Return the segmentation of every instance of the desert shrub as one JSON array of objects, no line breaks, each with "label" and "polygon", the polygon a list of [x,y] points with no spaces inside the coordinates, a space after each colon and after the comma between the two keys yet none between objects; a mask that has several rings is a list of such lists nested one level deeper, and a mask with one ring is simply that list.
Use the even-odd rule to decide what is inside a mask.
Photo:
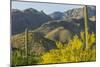
[{"label": "desert shrub", "polygon": [[12,54],[12,65],[16,66],[17,65],[25,65],[27,61],[26,61],[24,56],[22,55],[21,51],[17,50],[15,51],[13,51]]},{"label": "desert shrub", "polygon": [[28,54],[27,58],[25,55],[25,54],[18,50],[14,50],[16,51],[12,52],[12,66],[27,65],[33,64],[37,64],[38,61],[39,63],[40,57],[34,54],[30,54],[32,55]]},{"label": "desert shrub", "polygon": [[71,41],[70,39],[69,45],[68,43],[68,47],[72,50],[78,50],[82,48],[83,44],[83,43],[76,34]]},{"label": "desert shrub", "polygon": [[[81,32],[79,36],[76,35],[72,38],[68,44],[62,44],[61,42],[57,41],[56,44],[58,48],[59,49],[54,49],[49,51],[49,52],[44,53],[41,57],[41,60],[43,61],[39,62],[41,64],[56,63],[71,62],[79,62],[84,61],[82,62],[87,61],[95,61],[96,59],[96,51],[94,43],[95,45],[95,34],[93,33],[89,34],[91,33],[88,33],[88,46],[89,48],[84,50],[83,49],[84,44],[85,46],[85,41],[84,32]],[[92,47],[93,47],[95,48],[90,48]]]},{"label": "desert shrub", "polygon": [[88,34],[88,46],[90,49],[94,47],[96,43],[96,37],[94,33],[92,31],[92,34]]},{"label": "desert shrub", "polygon": [[35,64],[37,64],[40,60],[40,56],[38,55],[36,55],[32,53],[30,56],[29,54],[27,60],[28,58],[28,65]]}]

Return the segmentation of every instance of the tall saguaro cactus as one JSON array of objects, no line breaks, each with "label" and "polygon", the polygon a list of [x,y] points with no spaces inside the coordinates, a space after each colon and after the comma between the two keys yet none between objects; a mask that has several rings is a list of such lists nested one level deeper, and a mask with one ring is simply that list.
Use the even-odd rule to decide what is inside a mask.
[{"label": "tall saguaro cactus", "polygon": [[84,11],[84,16],[85,28],[85,48],[88,49],[88,14],[87,5],[84,6],[84,9],[83,13]]},{"label": "tall saguaro cactus", "polygon": [[25,57],[27,60],[27,64],[28,62],[28,28],[26,28],[25,31]]}]

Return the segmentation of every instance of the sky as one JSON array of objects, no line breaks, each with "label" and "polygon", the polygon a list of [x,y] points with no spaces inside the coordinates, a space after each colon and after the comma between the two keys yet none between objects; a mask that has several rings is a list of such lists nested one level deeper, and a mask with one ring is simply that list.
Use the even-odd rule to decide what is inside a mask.
[{"label": "sky", "polygon": [[32,2],[23,2],[19,1],[21,2],[16,1],[12,1],[12,9],[18,9],[23,10],[29,8],[33,8],[38,10],[39,11],[43,10],[46,14],[48,14],[58,11],[63,12],[68,10],[71,9],[76,8],[80,8],[84,6],[80,5],[76,5],[66,4],[67,5],[63,4],[58,4],[50,3],[46,3]]}]

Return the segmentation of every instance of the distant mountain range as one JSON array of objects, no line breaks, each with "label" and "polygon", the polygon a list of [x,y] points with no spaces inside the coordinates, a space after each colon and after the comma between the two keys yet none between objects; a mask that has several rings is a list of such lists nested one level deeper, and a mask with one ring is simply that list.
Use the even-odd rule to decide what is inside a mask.
[{"label": "distant mountain range", "polygon": [[[74,8],[67,11],[63,12],[55,12],[49,15],[52,17],[52,18],[56,20],[70,18],[68,17],[77,18],[82,18],[83,16],[83,8]],[[88,6],[88,13],[89,17],[94,16],[96,15],[96,11],[94,10],[96,10],[95,6]]]},{"label": "distant mountain range", "polygon": [[[75,19],[79,18],[79,19],[83,17],[83,9],[81,8],[76,8],[69,10],[65,12],[55,12],[48,15],[46,14],[42,11],[40,11],[40,12],[35,9],[31,8],[29,8],[22,11],[17,9],[12,9],[11,12],[12,16],[11,14],[12,22],[11,21],[12,25],[12,35],[15,34],[19,33],[24,32],[25,28],[29,28],[31,30],[35,29],[39,27],[43,24],[49,22],[47,21],[61,20],[65,20],[69,18],[75,18]],[[96,15],[95,12],[96,14],[95,8],[93,5],[92,7],[88,7],[88,11],[89,17],[95,16]]]}]

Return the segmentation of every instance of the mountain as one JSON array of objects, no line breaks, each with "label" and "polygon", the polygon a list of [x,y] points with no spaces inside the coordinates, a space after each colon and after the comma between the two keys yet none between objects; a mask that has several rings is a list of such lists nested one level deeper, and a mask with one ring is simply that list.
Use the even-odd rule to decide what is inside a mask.
[{"label": "mountain", "polygon": [[16,34],[19,33],[24,32],[25,28],[34,29],[38,28],[40,25],[50,20],[52,20],[51,17],[50,17],[47,15],[42,11],[40,11],[40,12],[35,9],[31,8],[29,8],[22,11],[17,9],[12,9],[11,12],[11,16],[12,20],[11,18],[12,23],[11,21],[12,25],[12,34]]},{"label": "mountain", "polygon": [[62,12],[55,12],[49,15],[53,20],[59,20],[63,19],[66,15]]},{"label": "mountain", "polygon": [[[80,18],[84,17],[83,12],[83,8],[75,8],[71,9],[65,12],[66,16],[69,17],[76,18]],[[87,10],[88,8],[88,15],[89,17],[96,16],[96,7],[94,6],[88,6]]]},{"label": "mountain", "polygon": [[[83,8],[75,8],[68,10],[64,12],[59,12],[59,11],[51,13],[52,14],[49,14],[50,17],[55,20],[60,20],[65,19],[70,17],[71,18],[79,19],[84,17],[83,12]],[[88,6],[88,13],[89,17],[96,16],[96,7],[94,6]]]}]

